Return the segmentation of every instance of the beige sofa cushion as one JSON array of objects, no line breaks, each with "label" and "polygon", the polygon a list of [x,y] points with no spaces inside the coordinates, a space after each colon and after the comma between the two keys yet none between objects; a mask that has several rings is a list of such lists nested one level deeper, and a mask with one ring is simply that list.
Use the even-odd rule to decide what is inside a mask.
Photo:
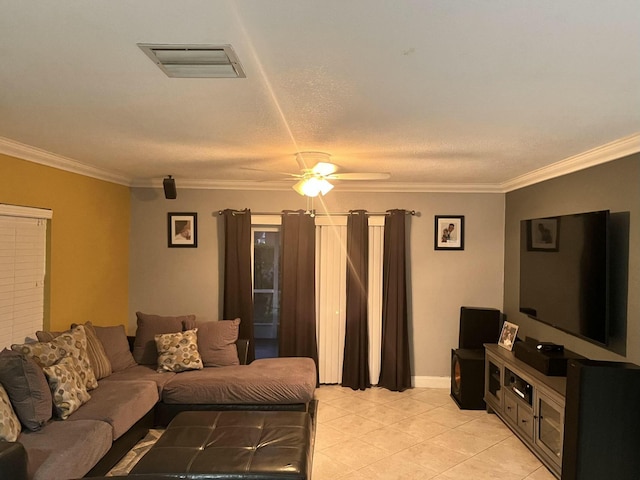
[{"label": "beige sofa cushion", "polygon": [[125,433],[139,420],[155,406],[159,399],[157,384],[152,381],[138,380],[136,381],[102,381],[97,389],[93,391],[91,401],[85,404],[70,417],[67,423],[74,423],[80,420],[100,420],[112,426],[112,439],[116,440]]},{"label": "beige sofa cushion", "polygon": [[32,480],[75,479],[84,477],[112,446],[112,429],[109,424],[98,420],[91,420],[73,421],[69,420],[64,422],[58,421],[49,422],[40,432],[23,432],[18,439],[26,449],[28,460],[28,477]]},{"label": "beige sofa cushion", "polygon": [[139,381],[146,380],[154,382],[157,387],[158,395],[160,396],[164,386],[171,378],[177,374],[170,372],[158,373],[155,366],[143,365],[136,365],[114,373],[111,376],[107,377],[99,382],[100,386],[113,381]]},{"label": "beige sofa cushion", "polygon": [[176,374],[164,387],[162,394],[163,402],[169,404],[298,404],[310,402],[313,398],[317,380],[315,363],[311,358],[288,357],[286,358],[272,358],[256,360],[249,365],[240,365],[221,368],[207,368],[197,371],[189,371]]}]

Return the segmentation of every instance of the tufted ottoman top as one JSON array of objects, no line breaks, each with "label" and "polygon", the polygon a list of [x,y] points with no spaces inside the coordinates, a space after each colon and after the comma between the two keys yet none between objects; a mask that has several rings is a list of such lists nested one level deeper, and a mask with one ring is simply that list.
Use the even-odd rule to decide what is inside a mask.
[{"label": "tufted ottoman top", "polygon": [[285,411],[188,411],[177,415],[157,442],[132,470],[130,474],[168,474],[173,478],[196,479],[241,479],[264,480],[268,479],[307,480],[311,475],[313,427],[308,413]]}]

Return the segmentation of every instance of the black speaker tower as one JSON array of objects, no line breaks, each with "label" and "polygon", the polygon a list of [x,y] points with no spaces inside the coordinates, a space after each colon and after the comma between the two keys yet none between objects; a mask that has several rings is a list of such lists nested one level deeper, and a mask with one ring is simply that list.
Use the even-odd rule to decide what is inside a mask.
[{"label": "black speaker tower", "polygon": [[468,349],[484,349],[483,345],[486,343],[497,343],[500,333],[500,327],[501,313],[498,309],[467,307],[463,306],[460,310],[460,319],[459,348]]},{"label": "black speaker tower", "polygon": [[640,477],[640,442],[638,433],[640,429],[640,366],[634,364],[592,360],[568,359],[567,371],[563,451],[562,460],[562,480],[599,480],[603,479],[636,480]]},{"label": "black speaker tower", "polygon": [[459,348],[451,350],[451,396],[460,408],[478,410],[486,408],[484,400],[484,343],[497,343],[500,329],[501,312],[496,309],[469,307],[462,306],[460,312]]},{"label": "black speaker tower", "polygon": [[166,199],[177,199],[177,192],[175,183],[175,179],[173,179],[170,175],[163,180],[164,193]]}]

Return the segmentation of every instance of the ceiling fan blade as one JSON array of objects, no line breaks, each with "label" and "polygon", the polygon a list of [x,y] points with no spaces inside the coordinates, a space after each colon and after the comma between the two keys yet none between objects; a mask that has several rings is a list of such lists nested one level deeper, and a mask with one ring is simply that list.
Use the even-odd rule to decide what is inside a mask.
[{"label": "ceiling fan blade", "polygon": [[336,174],[327,175],[326,178],[330,180],[384,180],[389,179],[391,175],[388,173],[340,173]]},{"label": "ceiling fan blade", "polygon": [[311,165],[319,163],[324,163],[330,159],[330,155],[326,153],[322,152],[308,151],[305,151],[296,153],[296,159],[300,169],[304,171],[306,170],[310,171],[316,167],[311,167]]},{"label": "ceiling fan blade", "polygon": [[312,173],[322,176],[328,176],[334,174],[337,170],[337,166],[331,163],[325,162],[318,162],[311,170]]},{"label": "ceiling fan blade", "polygon": [[296,178],[301,178],[304,176],[303,175],[296,173],[285,172],[269,170],[265,169],[260,169],[248,167],[240,167],[240,169],[245,170],[267,173],[281,175]]}]

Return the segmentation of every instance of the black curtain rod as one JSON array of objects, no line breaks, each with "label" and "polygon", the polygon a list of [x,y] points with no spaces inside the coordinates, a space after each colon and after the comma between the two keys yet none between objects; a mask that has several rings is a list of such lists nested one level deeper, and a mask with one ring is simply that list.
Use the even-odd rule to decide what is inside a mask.
[{"label": "black curtain rod", "polygon": [[[351,212],[338,212],[334,213],[328,212],[317,212],[314,210],[308,210],[303,212],[303,214],[307,214],[313,216],[347,216],[351,214]],[[281,215],[283,212],[250,212],[254,215]],[[389,212],[366,212],[365,210],[365,214],[371,216],[384,216],[389,215]],[[406,210],[405,214],[414,216],[419,214],[414,210]],[[244,214],[247,212],[244,210],[233,210],[233,214]],[[292,214],[297,214],[299,211],[290,211],[290,210],[286,212]],[[221,215],[225,212],[223,210],[219,210],[217,214]]]}]

